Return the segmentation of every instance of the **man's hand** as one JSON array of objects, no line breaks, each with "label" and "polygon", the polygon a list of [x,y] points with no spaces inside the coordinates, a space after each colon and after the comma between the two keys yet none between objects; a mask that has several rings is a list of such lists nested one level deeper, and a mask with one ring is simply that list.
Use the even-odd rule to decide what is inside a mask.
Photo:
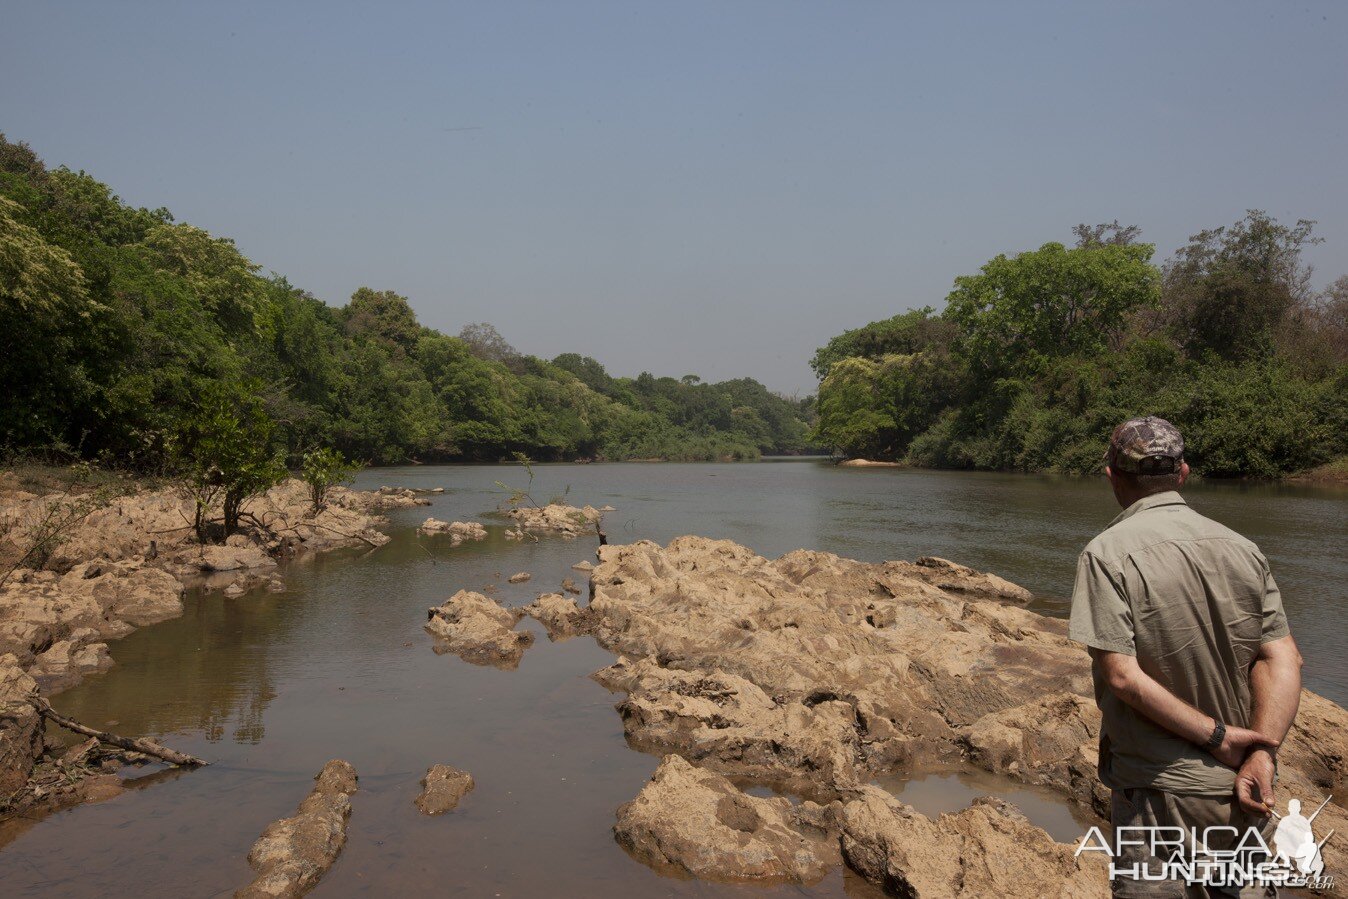
[{"label": "man's hand", "polygon": [[1265,817],[1274,806],[1275,802],[1273,783],[1275,768],[1272,753],[1259,746],[1249,753],[1237,774],[1235,784],[1235,795],[1242,808],[1261,817]]},{"label": "man's hand", "polygon": [[1251,749],[1256,747],[1274,749],[1278,747],[1280,741],[1257,731],[1244,728],[1228,726],[1222,743],[1210,752],[1219,762],[1232,768],[1242,768]]}]

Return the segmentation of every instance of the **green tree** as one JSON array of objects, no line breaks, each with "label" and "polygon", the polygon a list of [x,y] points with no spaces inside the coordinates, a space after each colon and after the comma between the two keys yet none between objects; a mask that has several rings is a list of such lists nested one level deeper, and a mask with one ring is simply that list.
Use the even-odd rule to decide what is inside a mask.
[{"label": "green tree", "polygon": [[1050,359],[1064,356],[1097,354],[1119,344],[1133,312],[1157,301],[1158,272],[1149,262],[1154,249],[1150,244],[1108,244],[1069,249],[1058,243],[1047,243],[1038,250],[1011,257],[1000,255],[985,264],[977,275],[958,277],[943,315],[960,329],[958,344],[972,371],[985,378],[1034,374]]}]

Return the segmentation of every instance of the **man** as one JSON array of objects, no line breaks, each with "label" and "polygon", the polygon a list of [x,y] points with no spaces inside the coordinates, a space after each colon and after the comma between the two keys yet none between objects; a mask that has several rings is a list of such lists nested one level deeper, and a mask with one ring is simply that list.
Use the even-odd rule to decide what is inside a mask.
[{"label": "man", "polygon": [[[1151,416],[1125,422],[1112,433],[1106,457],[1106,474],[1123,512],[1081,553],[1072,603],[1070,636],[1091,648],[1097,702],[1102,712],[1099,764],[1100,780],[1112,790],[1112,827],[1178,827],[1183,829],[1229,826],[1243,834],[1250,825],[1267,831],[1274,795],[1275,752],[1295,718],[1299,702],[1301,657],[1290,634],[1281,599],[1265,558],[1251,541],[1191,510],[1178,492],[1189,475],[1182,436],[1170,422]],[[1148,881],[1115,876],[1112,885],[1116,897],[1272,896],[1273,889],[1203,887],[1180,880]],[[1114,862],[1121,869],[1140,862],[1156,872],[1171,857],[1166,849],[1159,859],[1146,846],[1130,848]]]}]

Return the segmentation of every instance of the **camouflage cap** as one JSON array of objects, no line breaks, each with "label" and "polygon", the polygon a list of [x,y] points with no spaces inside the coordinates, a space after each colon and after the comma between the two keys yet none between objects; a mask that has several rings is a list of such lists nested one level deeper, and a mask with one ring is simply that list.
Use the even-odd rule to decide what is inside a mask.
[{"label": "camouflage cap", "polygon": [[1121,472],[1144,475],[1170,474],[1178,471],[1183,461],[1184,442],[1179,430],[1170,422],[1155,416],[1129,419],[1116,427],[1112,433],[1106,459],[1111,468]]}]

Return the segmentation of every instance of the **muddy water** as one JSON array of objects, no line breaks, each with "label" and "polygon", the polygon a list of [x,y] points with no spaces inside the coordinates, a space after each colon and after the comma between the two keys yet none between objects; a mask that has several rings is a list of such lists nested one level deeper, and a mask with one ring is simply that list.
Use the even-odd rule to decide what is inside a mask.
[{"label": "muddy water", "polygon": [[[873,896],[872,888],[839,870],[812,888],[728,886],[662,877],[630,859],[611,839],[615,808],[635,795],[658,761],[625,747],[613,697],[587,677],[612,659],[586,638],[550,644],[540,631],[517,672],[480,668],[435,653],[421,628],[426,608],[462,587],[498,585],[503,602],[522,603],[571,575],[570,564],[592,555],[591,540],[510,544],[495,525],[488,541],[451,549],[443,538],[417,538],[413,526],[428,513],[444,519],[481,517],[503,498],[493,481],[528,486],[518,468],[420,467],[365,473],[359,486],[387,483],[447,488],[431,508],[396,513],[391,544],[376,551],[336,554],[289,567],[286,594],[191,595],[185,617],[140,631],[111,648],[118,668],[57,697],[57,708],[124,733],[149,734],[214,762],[202,771],[151,775],[145,788],[12,830],[0,855],[0,883],[6,896],[224,896],[249,879],[246,851],[267,822],[290,813],[325,760],[343,756],[361,775],[346,851],[313,895],[608,896]],[[695,533],[736,539],[772,556],[806,545],[870,561],[935,554],[996,571],[1035,590],[1041,610],[1061,615],[1077,550],[1115,511],[1101,482],[1012,476],[837,469],[806,461],[774,464],[541,466],[530,491],[541,502],[569,487],[572,502],[615,505],[608,526],[612,542]],[[1308,684],[1341,703],[1348,699],[1348,560],[1348,493],[1308,488],[1216,485],[1191,491],[1194,505],[1256,538],[1271,559],[1308,661]],[[1051,796],[962,772],[942,771],[882,783],[928,814],[956,810],[986,792],[1005,795],[1061,840],[1081,825]],[[426,767],[442,761],[472,771],[479,785],[450,816],[426,819],[411,805]],[[504,579],[521,569],[535,575],[527,584],[507,585]]]}]

